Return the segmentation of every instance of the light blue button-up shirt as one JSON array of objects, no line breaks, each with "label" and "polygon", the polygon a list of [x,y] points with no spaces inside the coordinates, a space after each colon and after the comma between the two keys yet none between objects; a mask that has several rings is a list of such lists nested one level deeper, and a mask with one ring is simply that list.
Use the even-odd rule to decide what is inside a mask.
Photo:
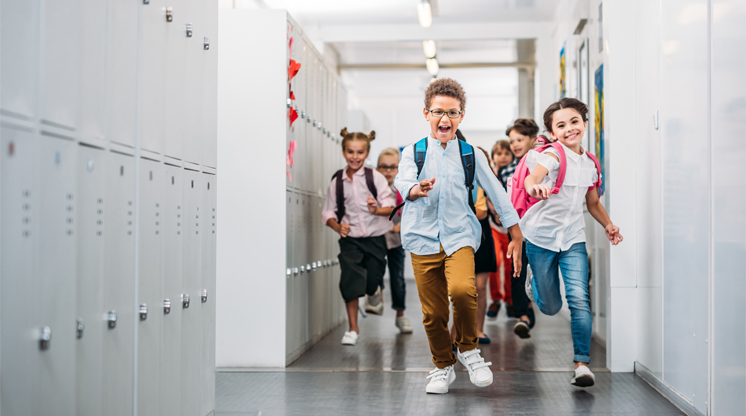
[{"label": "light blue button-up shirt", "polygon": [[[412,187],[425,179],[436,178],[434,188],[428,192],[429,197],[420,198],[415,201],[406,200],[402,213],[401,232],[403,248],[417,255],[429,255],[439,253],[441,244],[448,257],[461,248],[469,246],[476,250],[480,247],[482,230],[479,222],[469,204],[464,168],[462,163],[457,138],[449,141],[445,149],[437,139],[428,136],[428,147],[424,165],[421,174],[417,177],[417,166],[414,160],[414,150],[412,145],[405,147],[394,184],[404,198],[408,196]],[[518,224],[519,218],[507,194],[492,171],[487,159],[481,151],[475,147],[475,181],[485,192],[492,202],[505,228]]]}]

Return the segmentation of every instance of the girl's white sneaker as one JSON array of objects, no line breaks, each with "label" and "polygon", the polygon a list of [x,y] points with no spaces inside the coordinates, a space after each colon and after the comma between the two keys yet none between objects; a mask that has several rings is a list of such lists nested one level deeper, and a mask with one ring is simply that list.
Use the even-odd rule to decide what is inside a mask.
[{"label": "girl's white sneaker", "polygon": [[358,333],[353,331],[349,331],[344,334],[342,341],[341,340],[342,345],[347,345],[352,346],[356,345],[358,338]]},{"label": "girl's white sneaker", "polygon": [[456,376],[453,365],[441,369],[437,368],[431,371],[427,377],[430,381],[426,387],[426,393],[439,394],[443,394],[448,393],[449,387],[455,380]]},{"label": "girl's white sneaker", "polygon": [[462,353],[458,351],[457,356],[458,360],[467,368],[472,384],[478,387],[487,387],[493,383],[493,375],[489,367],[492,363],[490,362],[485,362],[483,357],[481,356],[479,348]]},{"label": "girl's white sneaker", "polygon": [[396,318],[395,323],[395,324],[397,328],[399,328],[401,334],[411,334],[413,331],[410,321],[407,317],[400,317]]},{"label": "girl's white sneaker", "polygon": [[582,365],[575,369],[575,374],[572,380],[571,379],[571,384],[578,387],[592,387],[595,383],[595,376],[587,366]]}]

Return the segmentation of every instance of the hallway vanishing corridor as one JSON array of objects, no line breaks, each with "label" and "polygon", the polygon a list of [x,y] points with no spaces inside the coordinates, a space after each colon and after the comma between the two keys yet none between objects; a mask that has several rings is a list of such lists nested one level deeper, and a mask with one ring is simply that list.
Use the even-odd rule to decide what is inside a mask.
[{"label": "hallway vanishing corridor", "polygon": [[496,322],[486,322],[485,332],[492,340],[492,344],[479,346],[486,361],[492,361],[495,382],[483,390],[472,385],[463,366],[457,363],[457,378],[447,395],[427,395],[425,391],[427,373],[433,368],[426,337],[421,323],[422,315],[414,281],[407,280],[407,315],[412,321],[414,334],[402,336],[394,325],[394,311],[390,309],[390,292],[386,289],[386,309],[383,316],[370,316],[360,319],[361,335],[355,347],[344,347],[339,343],[347,324],[340,325],[286,369],[217,369],[216,410],[218,416],[241,415],[344,415],[366,414],[387,415],[491,415],[495,414],[530,415],[608,414],[621,415],[677,415],[684,414],[634,373],[610,373],[606,368],[606,351],[599,343],[593,341],[591,368],[596,375],[596,386],[586,389],[574,388],[569,382],[572,376],[572,347],[569,322],[565,317],[537,315],[537,324],[529,340],[521,340],[511,332],[515,320],[508,319],[502,308]]}]

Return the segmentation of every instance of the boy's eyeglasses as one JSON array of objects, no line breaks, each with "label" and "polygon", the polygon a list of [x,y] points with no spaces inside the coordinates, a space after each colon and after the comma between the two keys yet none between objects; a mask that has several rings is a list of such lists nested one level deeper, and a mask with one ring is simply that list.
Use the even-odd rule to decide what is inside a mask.
[{"label": "boy's eyeglasses", "polygon": [[386,171],[389,171],[398,170],[398,166],[396,165],[380,165],[379,164],[378,169]]},{"label": "boy's eyeglasses", "polygon": [[463,112],[463,110],[459,111],[453,110],[446,111],[439,109],[431,110],[433,109],[428,109],[428,110],[432,116],[438,118],[442,118],[446,114],[449,118],[454,119],[458,118]]}]

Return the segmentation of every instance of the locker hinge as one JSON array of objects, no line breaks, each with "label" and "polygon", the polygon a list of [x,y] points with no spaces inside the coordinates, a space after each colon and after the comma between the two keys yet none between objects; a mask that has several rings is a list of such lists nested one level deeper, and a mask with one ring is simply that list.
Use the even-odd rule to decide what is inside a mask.
[{"label": "locker hinge", "polygon": [[117,314],[115,310],[110,310],[107,317],[108,327],[110,329],[114,329],[116,326],[117,318]]},{"label": "locker hinge", "polygon": [[40,350],[44,351],[49,349],[51,341],[51,329],[49,326],[45,326],[41,328],[40,327],[39,346]]},{"label": "locker hinge", "polygon": [[84,322],[82,318],[77,318],[76,337],[77,339],[81,339],[83,337],[84,327]]},{"label": "locker hinge", "polygon": [[164,299],[163,304],[164,314],[169,314],[171,310],[171,303],[170,299]]},{"label": "locker hinge", "polygon": [[140,320],[143,321],[147,319],[148,309],[147,304],[141,304],[139,308],[139,310]]}]

